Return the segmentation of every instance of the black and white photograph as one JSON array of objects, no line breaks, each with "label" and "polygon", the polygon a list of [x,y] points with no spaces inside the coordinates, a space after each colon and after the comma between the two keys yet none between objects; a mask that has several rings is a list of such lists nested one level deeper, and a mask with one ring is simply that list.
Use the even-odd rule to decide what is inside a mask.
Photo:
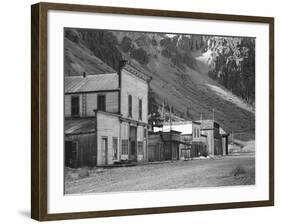
[{"label": "black and white photograph", "polygon": [[204,188],[235,187],[243,185],[256,185],[255,160],[255,37],[241,36],[230,36],[216,35],[177,33],[167,33],[92,29],[65,27],[63,32],[64,48],[64,194],[90,194],[97,193],[172,190],[192,188]]}]

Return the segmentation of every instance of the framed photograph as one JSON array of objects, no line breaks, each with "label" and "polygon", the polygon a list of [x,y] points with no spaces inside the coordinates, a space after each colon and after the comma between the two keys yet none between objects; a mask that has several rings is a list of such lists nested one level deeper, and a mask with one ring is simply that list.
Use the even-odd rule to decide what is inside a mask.
[{"label": "framed photograph", "polygon": [[214,14],[189,12],[48,3],[32,4],[32,47],[31,51],[32,89],[32,200],[31,217],[39,221],[52,220],[148,214],[249,207],[274,206],[274,18],[266,17]]}]

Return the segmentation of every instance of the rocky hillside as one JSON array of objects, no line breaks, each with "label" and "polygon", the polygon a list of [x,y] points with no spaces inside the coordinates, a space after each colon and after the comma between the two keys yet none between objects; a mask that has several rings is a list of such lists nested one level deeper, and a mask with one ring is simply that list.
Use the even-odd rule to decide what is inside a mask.
[{"label": "rocky hillside", "polygon": [[[65,75],[79,75],[84,70],[90,74],[97,74],[91,63],[91,55],[95,55],[112,68],[117,70],[118,63],[121,58],[129,60],[136,66],[148,73],[152,76],[150,95],[150,111],[164,111],[165,115],[171,109],[175,118],[193,119],[198,120],[202,115],[202,119],[212,119],[214,110],[215,119],[226,131],[245,132],[249,133],[250,138],[254,138],[255,120],[253,105],[254,105],[254,70],[246,63],[255,63],[248,58],[253,57],[254,48],[249,41],[243,38],[221,38],[221,42],[213,42],[219,38],[194,35],[168,35],[156,33],[125,32],[78,29],[65,29]],[[239,87],[233,85],[244,78],[251,81],[249,83],[245,82]],[[242,52],[244,58],[239,66],[239,58],[236,49]],[[245,42],[253,47],[250,51],[244,50]],[[247,94],[239,94],[239,88],[244,89]],[[228,46],[236,41],[240,44],[234,44],[235,48]],[[233,79],[235,73],[239,73],[239,78]],[[231,50],[227,54],[225,49],[227,47]],[[232,57],[238,68],[231,61]],[[244,68],[251,68],[249,73]],[[226,77],[231,77],[226,81]]]},{"label": "rocky hillside", "polygon": [[240,97],[245,100],[248,104],[254,105],[255,101],[255,38],[243,38],[231,37],[227,38],[219,37],[209,37],[206,42],[206,50],[211,52],[210,56],[208,59],[208,64],[210,68],[209,72],[209,76],[217,81],[236,95]]}]

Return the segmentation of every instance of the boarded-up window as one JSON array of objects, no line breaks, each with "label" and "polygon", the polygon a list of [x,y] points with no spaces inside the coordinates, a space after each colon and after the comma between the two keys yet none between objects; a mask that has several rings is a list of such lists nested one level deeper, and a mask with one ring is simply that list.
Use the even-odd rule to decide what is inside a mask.
[{"label": "boarded-up window", "polygon": [[128,116],[131,117],[132,117],[132,95],[128,95]]},{"label": "boarded-up window", "polygon": [[139,99],[139,120],[142,120],[142,101],[143,100]]},{"label": "boarded-up window", "polygon": [[74,117],[80,116],[79,115],[79,110],[80,112],[79,107],[79,96],[71,96],[71,116]]},{"label": "boarded-up window", "polygon": [[127,155],[128,155],[128,140],[122,140],[122,154]]},{"label": "boarded-up window", "polygon": [[103,95],[98,95],[97,98],[98,104],[98,108],[97,109],[102,111],[106,111],[106,97],[103,93]]},{"label": "boarded-up window", "polygon": [[142,141],[138,141],[137,145],[138,143],[137,147],[138,145],[138,154],[143,154],[143,142]]},{"label": "boarded-up window", "polygon": [[113,138],[113,159],[116,160],[118,156],[118,138],[114,137]]}]

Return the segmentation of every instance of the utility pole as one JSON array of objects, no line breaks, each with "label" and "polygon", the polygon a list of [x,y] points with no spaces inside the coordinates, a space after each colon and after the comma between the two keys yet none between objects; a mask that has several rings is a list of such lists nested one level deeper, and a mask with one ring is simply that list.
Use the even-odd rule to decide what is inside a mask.
[{"label": "utility pole", "polygon": [[[164,123],[165,121],[165,104],[163,99],[161,114],[161,118],[163,121]],[[164,125],[162,125],[162,132],[164,132]]]},{"label": "utility pole", "polygon": [[168,108],[170,109],[169,114],[170,120],[169,118],[170,122],[170,144],[171,158],[172,156],[172,125],[171,110],[171,106]]},{"label": "utility pole", "polygon": [[252,77],[250,75],[250,80],[249,85],[250,83],[249,87],[250,85],[248,97],[248,103],[250,101],[251,91],[251,87]]},{"label": "utility pole", "polygon": [[161,115],[162,119],[164,119],[164,115],[165,107],[164,99],[162,105]]}]

